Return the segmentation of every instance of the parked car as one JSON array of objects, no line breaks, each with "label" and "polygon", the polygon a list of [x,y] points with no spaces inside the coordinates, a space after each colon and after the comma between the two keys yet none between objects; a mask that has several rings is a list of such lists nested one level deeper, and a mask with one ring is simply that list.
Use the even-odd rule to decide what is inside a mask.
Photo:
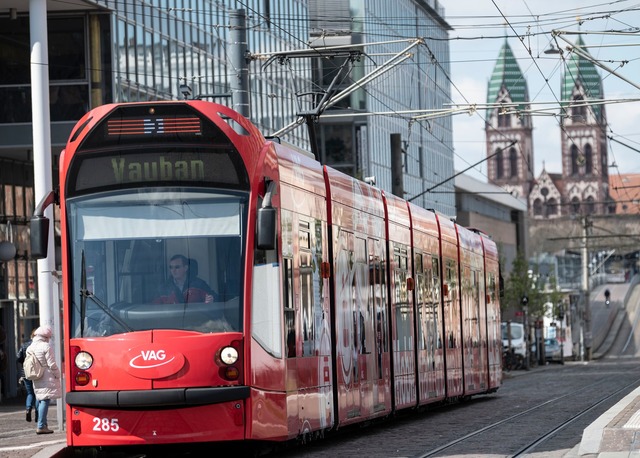
[{"label": "parked car", "polygon": [[524,326],[520,323],[511,322],[509,327],[508,322],[502,322],[501,325],[503,348],[508,348],[509,344],[509,335],[508,330],[510,327],[511,341],[511,347],[516,355],[518,355],[524,359],[526,356],[526,350],[524,330]]},{"label": "parked car", "polygon": [[562,364],[564,363],[564,359],[562,353],[562,349],[557,339],[553,338],[547,338],[544,340],[545,348],[545,357],[546,361],[551,362],[556,361]]}]

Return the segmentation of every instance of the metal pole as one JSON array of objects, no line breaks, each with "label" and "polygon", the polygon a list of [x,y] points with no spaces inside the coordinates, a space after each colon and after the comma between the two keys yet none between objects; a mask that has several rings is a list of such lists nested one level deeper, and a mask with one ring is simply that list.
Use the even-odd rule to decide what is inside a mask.
[{"label": "metal pole", "polygon": [[239,113],[247,118],[251,117],[250,109],[248,57],[247,42],[247,35],[246,12],[243,8],[230,11],[230,37],[231,45],[229,51],[229,58],[233,74],[230,79],[230,85],[232,97],[232,107]]},{"label": "metal pole", "polygon": [[562,317],[560,320],[560,338],[558,339],[560,343],[561,351],[561,359],[563,365],[564,363],[564,348],[565,344],[564,331],[564,323],[567,311],[565,310],[564,301],[559,304],[559,309]]},{"label": "metal pole", "polygon": [[[52,188],[51,143],[49,97],[49,81],[47,9],[46,0],[29,0],[31,54],[30,59],[32,111],[33,156],[34,160],[34,194],[35,202],[40,202]],[[54,293],[54,284],[55,260],[53,224],[54,218],[53,209],[51,205],[43,214],[53,222],[49,227],[47,258],[38,260],[38,304],[40,325],[50,325],[54,331],[54,339],[58,341],[63,337],[60,327],[58,299]],[[64,431],[62,402],[57,402],[57,416],[59,428]],[[53,345],[57,364],[61,367],[61,357],[58,345]]]},{"label": "metal pole", "polygon": [[390,134],[391,156],[392,189],[392,193],[400,198],[404,198],[402,161],[402,147],[401,134],[397,133]]},{"label": "metal pole", "polygon": [[584,317],[585,327],[584,336],[585,354],[587,362],[591,360],[591,342],[592,338],[591,333],[590,293],[589,284],[588,253],[588,228],[590,224],[588,218],[585,216],[583,220],[582,237],[583,237],[582,250],[582,285],[584,300]]},{"label": "metal pole", "polygon": [[524,366],[525,370],[530,370],[530,335],[528,311],[528,306],[524,304],[523,309],[524,318],[523,316],[523,324],[525,339],[524,337],[525,343],[525,357]]},{"label": "metal pole", "polygon": [[[39,202],[52,188],[51,146],[49,100],[47,20],[46,0],[30,0],[31,72],[33,149],[34,163],[34,193],[35,201]],[[38,261],[38,288],[40,324],[53,326],[53,281],[52,272],[54,271],[53,224],[51,224],[49,237],[48,258]],[[53,222],[53,211],[50,206],[45,213]]]}]

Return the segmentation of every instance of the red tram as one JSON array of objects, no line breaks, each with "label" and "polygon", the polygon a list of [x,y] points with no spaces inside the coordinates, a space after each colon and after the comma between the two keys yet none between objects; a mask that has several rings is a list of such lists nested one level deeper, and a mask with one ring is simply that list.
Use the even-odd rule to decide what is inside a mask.
[{"label": "red tram", "polygon": [[[497,391],[501,382],[501,352],[498,255],[495,243],[485,236],[318,163],[306,153],[265,138],[250,122],[227,107],[202,101],[109,104],[92,110],[78,122],[60,159],[60,204],[63,272],[67,439],[71,447],[263,440],[282,441],[323,432],[432,403]],[[42,210],[54,200],[50,195],[39,204],[32,220],[32,256],[46,257],[47,222]],[[182,269],[182,281],[174,274]]]}]

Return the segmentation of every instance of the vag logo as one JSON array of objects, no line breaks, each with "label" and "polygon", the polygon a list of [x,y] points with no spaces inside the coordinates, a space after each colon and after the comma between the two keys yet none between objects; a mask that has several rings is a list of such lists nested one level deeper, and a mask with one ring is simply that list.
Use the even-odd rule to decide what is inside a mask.
[{"label": "vag logo", "polygon": [[135,368],[152,368],[171,363],[175,359],[175,355],[168,359],[166,351],[162,349],[156,350],[141,350],[139,354],[135,356],[130,360],[129,365]]},{"label": "vag logo", "polygon": [[167,377],[178,373],[183,367],[186,360],[184,355],[180,352],[175,350],[167,349],[164,344],[159,344],[148,343],[128,349],[128,351],[124,353],[122,362],[126,372],[138,378],[149,379],[157,379]]},{"label": "vag logo", "polygon": [[159,360],[161,361],[166,359],[166,354],[164,350],[158,350],[157,352],[152,350],[148,350],[150,351],[141,351],[141,356],[145,361],[154,360]]}]

